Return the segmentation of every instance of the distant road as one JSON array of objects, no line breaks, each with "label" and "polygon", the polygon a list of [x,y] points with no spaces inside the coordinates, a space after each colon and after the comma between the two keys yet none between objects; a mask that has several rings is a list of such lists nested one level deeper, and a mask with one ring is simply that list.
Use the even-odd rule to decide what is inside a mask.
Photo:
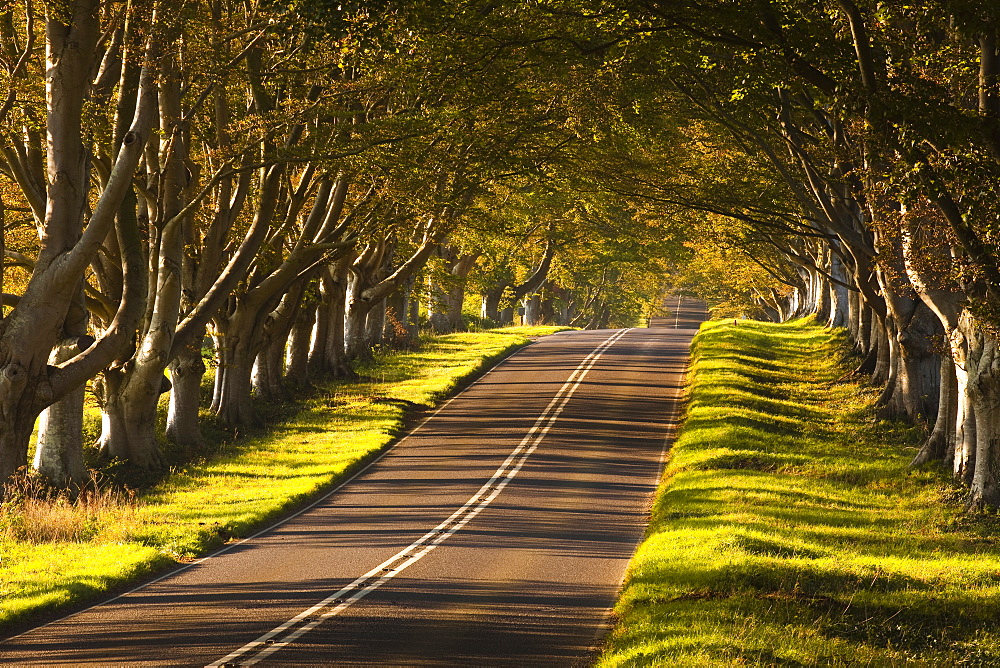
[{"label": "distant road", "polygon": [[649,328],[678,328],[682,329],[697,328],[702,322],[708,318],[707,310],[703,302],[688,299],[674,295],[666,298],[664,302],[668,315],[650,318]]},{"label": "distant road", "polygon": [[51,665],[516,665],[585,665],[607,626],[609,612],[629,559],[641,537],[660,470],[665,441],[674,424],[690,339],[705,310],[699,303],[683,301],[674,322],[643,329],[567,332],[544,338],[508,359],[451,401],[370,468],[307,511],[261,535],[121,597],[0,643],[0,663]]}]

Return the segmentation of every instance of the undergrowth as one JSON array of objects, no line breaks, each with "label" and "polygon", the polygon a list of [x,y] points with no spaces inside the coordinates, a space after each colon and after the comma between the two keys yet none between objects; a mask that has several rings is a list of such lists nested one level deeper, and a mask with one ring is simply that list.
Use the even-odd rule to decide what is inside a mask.
[{"label": "undergrowth", "polygon": [[0,545],[18,542],[33,544],[73,542],[113,543],[126,540],[139,529],[141,522],[136,490],[108,483],[96,470],[91,470],[89,482],[73,490],[54,489],[40,477],[22,469],[4,485],[0,497],[4,499],[0,507]]},{"label": "undergrowth", "polygon": [[996,515],[965,516],[946,474],[939,469],[907,470],[921,436],[915,429],[876,417],[874,389],[844,378],[840,337],[807,321],[781,325],[731,321],[706,323],[696,338],[688,417],[670,456],[645,540],[635,556],[616,609],[618,619],[598,663],[602,666],[674,665],[681,666],[1000,666],[1000,552],[996,544]]}]

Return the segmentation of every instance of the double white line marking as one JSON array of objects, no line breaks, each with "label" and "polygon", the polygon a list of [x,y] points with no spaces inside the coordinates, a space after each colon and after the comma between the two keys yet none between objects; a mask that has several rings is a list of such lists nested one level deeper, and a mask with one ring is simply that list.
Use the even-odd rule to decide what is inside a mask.
[{"label": "double white line marking", "polygon": [[335,593],[221,659],[209,664],[209,668],[240,665],[245,666],[253,665],[293,642],[329,618],[337,615],[418,561],[462,528],[492,502],[516,475],[550,430],[579,386],[604,352],[631,330],[626,329],[617,332],[599,345],[580,363],[550,402],[521,441],[487,482],[461,507],[444,521],[405,548]]}]

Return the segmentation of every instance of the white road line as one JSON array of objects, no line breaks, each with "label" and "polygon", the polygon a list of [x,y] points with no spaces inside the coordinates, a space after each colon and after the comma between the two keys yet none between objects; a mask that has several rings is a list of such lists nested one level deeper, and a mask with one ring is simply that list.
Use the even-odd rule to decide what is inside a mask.
[{"label": "white road line", "polygon": [[230,665],[253,665],[293,642],[325,620],[338,614],[419,560],[461,529],[494,500],[508,483],[513,479],[553,426],[572,396],[605,351],[632,329],[625,329],[617,332],[597,346],[580,364],[561,387],[516,448],[510,454],[489,480],[451,516],[408,546],[338,591],[311,607],[207,667],[214,668]]},{"label": "white road line", "polygon": [[678,295],[677,300],[677,304],[675,310],[675,320],[674,329],[678,328],[681,301],[681,297],[682,296]]},{"label": "white road line", "polygon": [[380,452],[371,460],[347,478],[339,482],[332,488],[301,509],[271,524],[247,537],[226,545],[212,553],[186,564],[174,568],[156,578],[106,600],[101,601],[83,609],[58,618],[17,635],[3,639],[7,642],[49,626],[57,624],[87,612],[95,608],[113,603],[134,593],[158,583],[220,556],[241,545],[271,531],[314,508],[324,502],[343,487],[362,475],[372,467],[387,456],[412,436],[421,430],[426,423],[467,391],[481,382],[485,376],[498,367],[519,351],[523,350],[526,346],[520,346],[508,352],[493,365],[481,373],[479,377],[435,409],[430,415],[424,418],[406,435]]}]

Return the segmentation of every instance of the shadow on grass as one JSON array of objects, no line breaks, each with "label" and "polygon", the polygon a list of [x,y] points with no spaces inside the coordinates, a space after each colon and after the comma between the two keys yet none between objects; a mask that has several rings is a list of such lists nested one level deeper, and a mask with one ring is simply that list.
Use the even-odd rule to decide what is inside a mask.
[{"label": "shadow on grass", "polygon": [[693,345],[696,358],[688,418],[674,447],[645,542],[637,554],[616,610],[620,618],[600,659],[599,665],[1000,665],[1000,556],[989,521],[961,520],[957,505],[946,498],[949,482],[940,470],[907,471],[907,464],[920,435],[913,429],[879,420],[872,409],[873,392],[840,380],[847,375],[839,336],[808,321],[781,324],[706,322]]}]

